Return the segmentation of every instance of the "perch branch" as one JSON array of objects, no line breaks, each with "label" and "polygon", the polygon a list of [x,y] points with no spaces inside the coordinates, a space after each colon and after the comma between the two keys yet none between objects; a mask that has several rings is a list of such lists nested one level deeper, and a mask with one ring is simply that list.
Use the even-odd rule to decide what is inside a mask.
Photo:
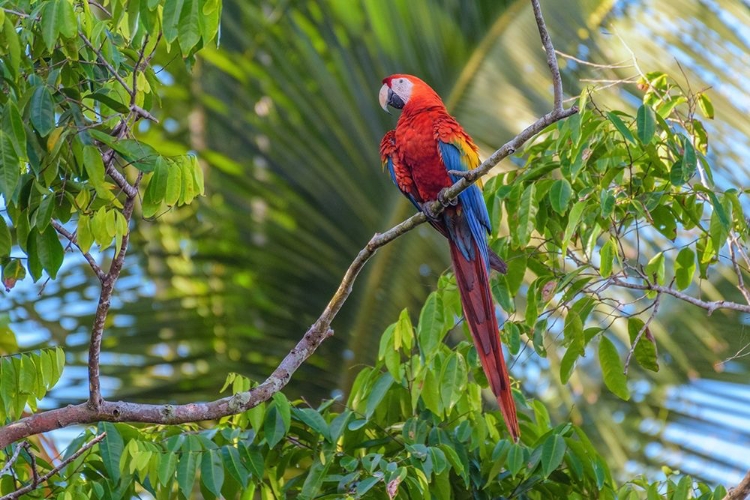
[{"label": "perch branch", "polygon": [[532,5],[541,40],[547,56],[547,63],[552,74],[553,86],[553,110],[559,112],[563,111],[562,98],[563,92],[562,85],[562,81],[555,51],[544,21],[540,5],[539,0],[531,0]]}]

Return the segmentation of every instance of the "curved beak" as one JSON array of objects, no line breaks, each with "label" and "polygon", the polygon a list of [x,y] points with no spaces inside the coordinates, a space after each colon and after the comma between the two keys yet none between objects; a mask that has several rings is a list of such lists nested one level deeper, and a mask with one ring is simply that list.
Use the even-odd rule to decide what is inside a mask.
[{"label": "curved beak", "polygon": [[385,83],[381,88],[379,92],[379,101],[380,105],[383,109],[385,111],[390,114],[388,107],[390,103],[393,92],[391,88]]}]

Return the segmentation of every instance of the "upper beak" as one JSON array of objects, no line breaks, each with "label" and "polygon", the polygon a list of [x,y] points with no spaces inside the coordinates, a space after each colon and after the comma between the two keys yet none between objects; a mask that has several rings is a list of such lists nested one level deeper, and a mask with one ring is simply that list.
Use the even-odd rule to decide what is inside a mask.
[{"label": "upper beak", "polygon": [[379,92],[379,102],[381,106],[386,112],[390,113],[388,106],[390,102],[393,92],[391,88],[385,83],[381,88]]}]

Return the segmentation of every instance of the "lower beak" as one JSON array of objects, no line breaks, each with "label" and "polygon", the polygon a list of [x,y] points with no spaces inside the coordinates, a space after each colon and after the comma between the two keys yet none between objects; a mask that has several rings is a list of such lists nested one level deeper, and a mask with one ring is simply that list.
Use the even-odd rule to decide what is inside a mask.
[{"label": "lower beak", "polygon": [[393,91],[391,89],[386,83],[381,88],[379,92],[379,102],[384,111],[390,113],[388,106],[390,102]]}]

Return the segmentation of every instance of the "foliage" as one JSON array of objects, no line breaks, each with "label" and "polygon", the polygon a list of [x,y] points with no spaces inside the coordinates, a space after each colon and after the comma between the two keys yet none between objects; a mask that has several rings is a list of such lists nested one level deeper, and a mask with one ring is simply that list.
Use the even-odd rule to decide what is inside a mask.
[{"label": "foliage", "polygon": [[3,10],[0,52],[3,76],[0,104],[0,190],[9,219],[0,218],[0,253],[4,285],[9,290],[29,273],[35,282],[45,273],[54,280],[63,263],[65,249],[58,236],[60,224],[71,224],[75,244],[86,254],[96,244],[101,251],[113,245],[117,254],[128,231],[128,215],[123,213],[123,176],[111,173],[115,163],[128,175],[149,184],[143,195],[143,214],[150,217],[169,207],[184,204],[203,192],[203,176],[193,155],[163,156],[151,146],[131,137],[130,128],[138,119],[154,119],[150,112],[158,107],[161,84],[150,60],[160,42],[170,44],[190,61],[196,51],[216,37],[221,4],[200,0],[132,2],[110,1],[99,7],[88,2],[76,3],[69,0],[16,1],[9,10]]},{"label": "foliage", "polygon": [[[441,339],[453,325],[459,305],[455,283],[447,276],[422,308],[418,325],[414,328],[406,311],[383,333],[377,365],[361,370],[347,404],[330,399],[314,409],[303,400],[291,402],[281,393],[274,394],[273,400],[205,429],[195,425],[140,427],[123,424],[102,423],[78,437],[68,449],[73,451],[99,432],[107,435],[89,454],[72,462],[48,483],[47,495],[66,492],[86,498],[124,498],[145,489],[157,498],[192,497],[199,491],[204,498],[253,498],[256,492],[263,498],[608,498],[721,499],[726,492],[721,486],[715,489],[669,472],[665,480],[653,482],[640,478],[621,484],[614,480],[606,464],[580,428],[567,422],[554,426],[543,404],[514,393],[522,410],[522,442],[510,442],[498,411],[484,410],[480,385],[466,374],[482,378],[476,352],[471,342],[464,340],[451,349]],[[251,387],[249,379],[230,373],[224,386],[236,394]],[[30,481],[29,455],[22,453],[23,466],[15,467],[19,482]],[[15,489],[9,475],[0,480],[0,495]],[[37,461],[41,474],[52,466]]]},{"label": "foliage", "polygon": [[[681,476],[654,483],[641,478],[620,485],[581,429],[570,422],[553,423],[544,405],[515,393],[523,414],[521,443],[507,440],[498,412],[483,409],[481,386],[486,384],[464,327],[453,280],[447,274],[428,298],[414,327],[406,309],[381,337],[377,364],[359,371],[346,404],[330,400],[315,408],[277,393],[274,400],[205,428],[196,425],[143,427],[101,422],[95,432],[106,437],[81,456],[95,431],[91,428],[74,441],[58,467],[19,443],[0,451],[7,465],[0,480],[0,494],[13,493],[22,485],[42,486],[36,494],[118,499],[146,490],[158,498],[192,495],[198,488],[204,497],[251,497],[257,489],[263,497],[422,497],[625,498],[722,498],[725,492]],[[603,381],[615,395],[627,400],[630,393],[622,357],[628,348],[641,368],[659,370],[656,341],[648,326],[664,294],[688,301],[712,311],[731,302],[705,302],[691,295],[693,283],[721,265],[721,251],[726,247],[742,293],[744,289],[737,256],[744,256],[747,231],[739,190],[715,188],[707,158],[708,136],[695,115],[696,106],[710,119],[714,110],[707,95],[685,93],[663,73],[643,75],[644,99],[635,116],[588,106],[583,95],[580,115],[552,127],[521,154],[527,167],[492,178],[484,191],[498,235],[492,245],[509,263],[509,274],[493,278],[493,294],[510,316],[502,331],[512,355],[526,342],[542,357],[553,355],[550,335],[562,338],[561,381],[566,383],[595,338]],[[189,203],[203,191],[202,172],[193,156],[167,156],[157,147],[132,138],[131,128],[138,119],[154,121],[161,83],[149,61],[159,43],[171,44],[191,64],[194,53],[217,35],[220,3],[194,0],[104,3],[105,20],[92,15],[92,4],[49,0],[3,9],[3,86],[0,137],[0,189],[9,218],[0,218],[0,247],[4,283],[9,289],[28,272],[36,282],[44,271],[53,280],[65,260],[59,234],[87,256],[95,243],[102,251],[114,244],[117,257],[128,235],[132,204],[140,192],[142,215],[152,217],[173,206]],[[27,406],[32,411],[59,377],[64,362],[60,348],[4,357],[0,365],[0,414],[5,422],[16,421]],[[617,287],[638,291],[652,302],[640,311],[620,295],[604,292]],[[249,389],[250,380],[232,373],[226,381],[235,394]],[[661,235],[658,248],[642,248],[641,235]],[[515,298],[526,282],[528,287],[522,314]],[[624,337],[616,335],[615,322],[626,324]],[[50,473],[45,485],[37,485],[37,476]],[[451,330],[453,348],[442,342]]]},{"label": "foliage", "polygon": [[[526,335],[539,355],[546,356],[550,344],[547,332],[562,336],[561,345],[567,348],[559,363],[560,380],[566,383],[592,340],[599,338],[599,359],[606,386],[625,401],[630,397],[623,362],[613,341],[630,349],[629,355],[645,370],[659,371],[655,338],[648,327],[664,294],[690,301],[696,292],[695,282],[707,279],[711,270],[726,267],[720,257],[735,269],[739,292],[745,293],[739,258],[746,255],[748,228],[740,199],[745,192],[732,188],[721,190],[714,186],[710,164],[706,158],[708,140],[705,129],[695,114],[698,107],[708,119],[713,117],[711,102],[706,94],[688,95],[665,73],[652,73],[642,77],[643,101],[635,116],[586,106],[587,94],[580,99],[581,113],[551,127],[546,136],[524,151],[525,168],[497,176],[487,183],[485,196],[495,224],[505,223],[510,230],[498,227],[498,234],[510,234],[494,241],[497,250],[509,263],[508,275],[497,278],[493,291],[497,300],[511,315],[504,327],[510,346],[518,346],[517,335]],[[515,298],[524,281],[529,282],[525,310],[519,313]],[[632,298],[617,288],[634,291],[638,301],[651,301],[642,308],[632,307]],[[699,299],[696,304],[711,312],[725,304],[704,302]],[[626,324],[624,337],[616,334],[619,321]],[[726,247],[729,257],[720,254]]]}]

